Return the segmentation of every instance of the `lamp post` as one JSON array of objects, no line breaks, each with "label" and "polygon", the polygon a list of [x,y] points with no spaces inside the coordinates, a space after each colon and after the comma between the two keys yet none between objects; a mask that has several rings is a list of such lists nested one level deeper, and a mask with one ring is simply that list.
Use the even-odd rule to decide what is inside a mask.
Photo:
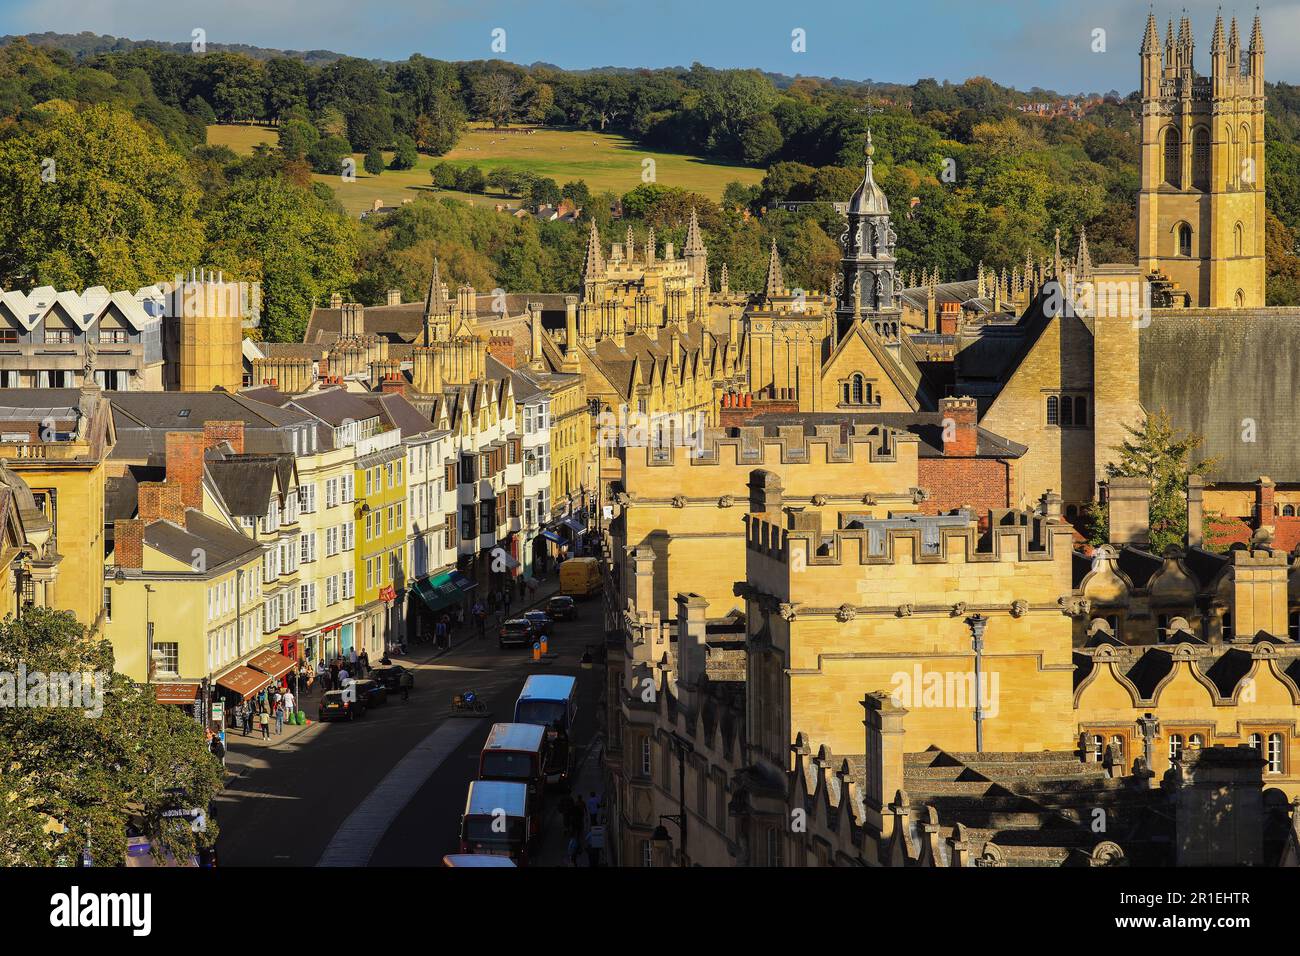
[{"label": "lamp post", "polygon": [[688,741],[674,732],[671,737],[674,750],[677,754],[679,762],[679,813],[660,815],[659,822],[652,835],[652,841],[661,846],[672,842],[664,823],[669,822],[676,824],[680,832],[681,838],[680,864],[683,868],[688,866],[688,819],[685,804],[685,761],[688,754],[693,753],[693,745]]},{"label": "lamp post", "polygon": [[155,592],[151,584],[144,584],[145,600],[146,624],[146,658],[145,662],[146,684],[152,684],[152,670],[153,664],[152,660],[153,646],[153,625],[150,614],[150,595]]},{"label": "lamp post", "polygon": [[974,713],[976,736],[976,752],[983,752],[983,734],[982,730],[983,708],[981,685],[981,675],[982,655],[984,647],[983,637],[989,618],[977,613],[967,618],[966,622],[971,632],[972,638],[972,646],[975,654],[974,669],[974,683],[975,705]]}]

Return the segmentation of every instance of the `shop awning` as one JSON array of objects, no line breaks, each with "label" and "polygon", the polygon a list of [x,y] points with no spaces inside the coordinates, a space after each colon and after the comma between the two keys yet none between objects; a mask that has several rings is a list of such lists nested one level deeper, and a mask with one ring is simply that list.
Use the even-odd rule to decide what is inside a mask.
[{"label": "shop awning", "polygon": [[190,705],[194,704],[197,698],[200,685],[192,683],[170,682],[153,684],[156,699],[158,703],[167,704]]},{"label": "shop awning", "polygon": [[273,681],[267,674],[242,665],[234,668],[216,679],[217,684],[239,695],[244,700],[255,694]]},{"label": "shop awning", "polygon": [[431,612],[437,612],[460,602],[464,592],[453,579],[454,572],[445,572],[427,579],[415,581],[412,590]]},{"label": "shop awning", "polygon": [[249,667],[254,668],[268,675],[274,680],[278,680],[290,671],[296,666],[295,662],[291,659],[282,655],[274,650],[268,649],[256,655],[247,662]]},{"label": "shop awning", "polygon": [[467,593],[477,588],[477,583],[459,571],[451,571],[451,579],[461,591]]},{"label": "shop awning", "polygon": [[563,519],[563,524],[572,530],[577,534],[585,533],[587,529],[581,522],[572,516],[568,516]]},{"label": "shop awning", "polygon": [[560,535],[554,531],[549,529],[541,531],[541,537],[542,537],[556,544],[562,545],[566,543]]}]

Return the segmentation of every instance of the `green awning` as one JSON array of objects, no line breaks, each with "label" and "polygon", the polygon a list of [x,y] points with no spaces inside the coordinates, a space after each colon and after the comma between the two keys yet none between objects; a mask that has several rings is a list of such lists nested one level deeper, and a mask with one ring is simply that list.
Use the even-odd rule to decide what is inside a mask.
[{"label": "green awning", "polygon": [[445,572],[429,579],[419,580],[413,585],[413,590],[431,612],[437,612],[461,602],[463,593],[453,580],[452,572]]}]

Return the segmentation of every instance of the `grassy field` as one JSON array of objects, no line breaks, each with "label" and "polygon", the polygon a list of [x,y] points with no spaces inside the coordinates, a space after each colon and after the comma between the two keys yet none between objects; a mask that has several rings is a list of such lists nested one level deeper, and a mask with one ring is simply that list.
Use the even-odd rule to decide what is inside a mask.
[{"label": "grassy field", "polygon": [[[391,206],[424,193],[435,193],[487,204],[502,201],[503,197],[433,190],[429,170],[439,162],[478,166],[486,173],[499,166],[512,166],[552,178],[560,185],[582,178],[593,192],[609,190],[621,194],[642,183],[643,160],[653,159],[656,183],[684,188],[719,200],[727,183],[735,181],[751,184],[760,182],[765,172],[760,169],[714,163],[689,155],[646,151],[622,136],[584,131],[540,130],[530,135],[500,133],[482,127],[468,130],[454,150],[442,157],[421,156],[415,169],[403,171],[386,170],[378,176],[369,176],[362,168],[362,154],[356,154],[357,174],[355,182],[343,182],[339,176],[314,175],[315,179],[330,184],[348,212],[356,214],[371,207],[376,198]],[[257,143],[275,141],[278,133],[268,126],[209,126],[208,143],[226,146],[241,154],[250,154]]]}]

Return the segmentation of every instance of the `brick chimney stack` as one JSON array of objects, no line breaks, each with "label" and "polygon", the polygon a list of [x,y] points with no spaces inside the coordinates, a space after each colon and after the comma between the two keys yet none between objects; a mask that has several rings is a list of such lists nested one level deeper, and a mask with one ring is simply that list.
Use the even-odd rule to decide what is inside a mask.
[{"label": "brick chimney stack", "polygon": [[205,422],[203,428],[204,450],[212,448],[224,442],[229,442],[236,454],[244,454],[244,431],[245,423],[241,421],[214,421]]},{"label": "brick chimney stack", "polygon": [[182,498],[182,489],[179,482],[171,480],[160,482],[144,482],[139,484],[137,509],[139,518],[145,525],[160,520],[170,521],[183,527],[185,508]]},{"label": "brick chimney stack", "polygon": [[1262,526],[1272,524],[1276,513],[1275,506],[1275,482],[1267,476],[1260,476],[1256,482],[1255,520],[1254,525],[1256,529]]},{"label": "brick chimney stack", "polygon": [[185,508],[201,509],[203,500],[202,485],[204,466],[205,439],[201,432],[167,432],[165,439],[166,478],[180,485],[182,502]]},{"label": "brick chimney stack", "polygon": [[976,455],[978,443],[977,406],[976,399],[969,397],[947,397],[940,400],[939,407],[942,419],[943,454],[947,457],[972,457]]},{"label": "brick chimney stack", "polygon": [[143,561],[143,540],[144,522],[139,519],[116,519],[114,523],[114,559],[116,566],[125,569],[141,569]]}]

